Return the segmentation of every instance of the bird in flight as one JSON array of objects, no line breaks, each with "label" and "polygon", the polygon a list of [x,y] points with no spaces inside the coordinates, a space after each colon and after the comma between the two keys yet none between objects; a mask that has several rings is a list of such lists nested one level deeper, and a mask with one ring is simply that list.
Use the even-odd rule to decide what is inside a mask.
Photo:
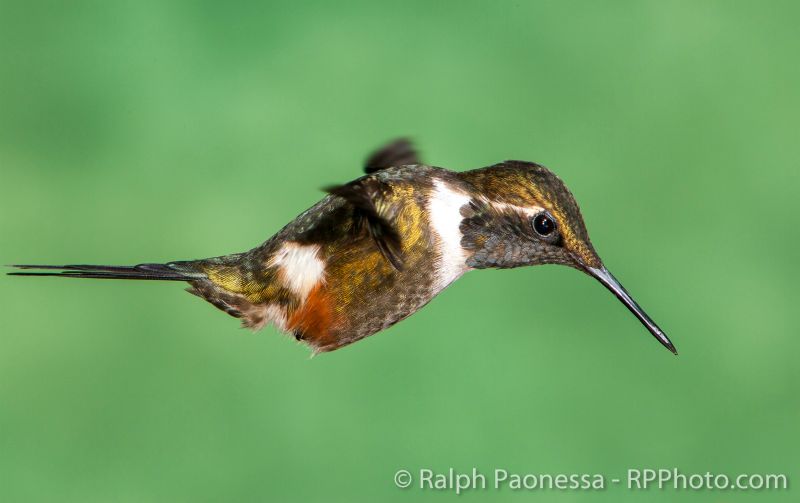
[{"label": "bird in flight", "polygon": [[18,276],[53,276],[73,278],[187,281],[188,291],[242,321],[243,325],[257,331],[269,323],[309,345],[314,352],[334,351],[385,329],[416,312],[454,281],[472,269],[505,268],[561,263],[595,277],[625,305],[661,344],[677,355],[674,345],[606,268],[592,246],[577,203],[565,184],[547,168],[532,162],[509,161],[470,171],[456,172],[423,164],[409,140],[399,139],[374,152],[365,162],[365,175],[346,184],[326,188],[327,195],[262,244],[246,252],[205,259],[124,266],[90,265],[16,265]]}]

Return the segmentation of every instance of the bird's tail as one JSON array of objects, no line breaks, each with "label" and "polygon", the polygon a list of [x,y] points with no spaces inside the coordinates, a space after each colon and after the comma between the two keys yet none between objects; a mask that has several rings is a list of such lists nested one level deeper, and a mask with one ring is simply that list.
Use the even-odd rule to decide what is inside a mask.
[{"label": "bird's tail", "polygon": [[16,276],[51,276],[75,278],[110,279],[160,280],[175,281],[191,281],[206,278],[206,275],[192,266],[193,262],[172,262],[167,264],[150,263],[128,266],[88,265],[14,265],[10,266],[24,271],[7,273]]}]

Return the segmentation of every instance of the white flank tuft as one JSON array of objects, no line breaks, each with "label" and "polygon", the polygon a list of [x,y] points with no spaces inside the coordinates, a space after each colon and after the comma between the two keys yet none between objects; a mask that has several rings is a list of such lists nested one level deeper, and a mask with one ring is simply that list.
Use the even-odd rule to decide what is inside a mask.
[{"label": "white flank tuft", "polygon": [[270,304],[265,309],[266,319],[270,321],[274,324],[276,328],[282,331],[287,331],[286,322],[287,324],[287,317],[286,308],[278,305]]},{"label": "white flank tuft", "polygon": [[448,184],[440,180],[434,180],[434,189],[428,202],[428,210],[432,227],[439,239],[438,248],[440,259],[438,266],[436,286],[438,290],[443,289],[458,278],[470,268],[466,264],[467,255],[461,244],[462,235],[460,225],[464,217],[460,213],[461,208],[470,202],[470,197],[464,193],[451,188]]},{"label": "white flank tuft", "polygon": [[325,263],[319,257],[320,246],[316,245],[303,245],[292,242],[285,242],[269,261],[270,266],[279,268],[280,280],[303,301],[310,292],[324,277]]},{"label": "white flank tuft", "polygon": [[268,323],[272,323],[279,331],[287,332],[287,317],[286,308],[275,304],[255,305],[254,309],[258,310],[258,313],[260,321],[249,327],[254,331],[260,330]]}]

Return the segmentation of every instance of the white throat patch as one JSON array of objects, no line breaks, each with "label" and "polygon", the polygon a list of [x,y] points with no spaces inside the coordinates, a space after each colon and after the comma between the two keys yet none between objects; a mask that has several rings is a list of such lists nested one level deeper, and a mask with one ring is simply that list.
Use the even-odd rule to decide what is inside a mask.
[{"label": "white throat patch", "polygon": [[440,258],[437,265],[438,272],[436,286],[439,290],[443,289],[466,272],[469,268],[466,264],[467,254],[461,245],[462,233],[460,229],[460,225],[464,217],[460,213],[461,208],[470,202],[470,197],[466,194],[453,188],[441,180],[434,180],[434,189],[427,204],[431,225],[439,240],[437,248]]}]

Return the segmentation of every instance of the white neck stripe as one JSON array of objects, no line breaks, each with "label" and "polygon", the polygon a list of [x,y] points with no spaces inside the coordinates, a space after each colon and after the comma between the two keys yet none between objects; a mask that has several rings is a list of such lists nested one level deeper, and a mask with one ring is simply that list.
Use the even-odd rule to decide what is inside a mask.
[{"label": "white neck stripe", "polygon": [[463,217],[460,211],[463,206],[469,203],[470,197],[466,194],[453,188],[443,181],[436,179],[434,183],[434,189],[428,201],[428,212],[432,228],[438,239],[436,247],[438,254],[438,260],[435,266],[437,271],[436,290],[440,291],[457,279],[469,269],[466,263],[467,255],[461,244],[462,234],[460,228]]}]

